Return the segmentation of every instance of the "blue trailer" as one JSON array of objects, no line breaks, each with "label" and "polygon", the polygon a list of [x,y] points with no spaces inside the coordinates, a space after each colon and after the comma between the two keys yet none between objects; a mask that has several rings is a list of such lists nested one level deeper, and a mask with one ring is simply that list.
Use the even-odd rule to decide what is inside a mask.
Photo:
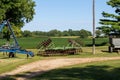
[{"label": "blue trailer", "polygon": [[7,26],[12,35],[13,39],[14,39],[14,43],[16,44],[12,45],[2,45],[0,48],[0,52],[8,52],[9,53],[9,57],[14,57],[14,54],[17,53],[26,54],[28,58],[29,56],[33,57],[34,55],[35,54],[31,51],[28,51],[24,49],[25,50],[20,49],[22,48],[20,47],[15,35],[10,24],[9,20],[4,20],[0,25],[0,31],[1,33],[3,29],[6,25]]}]

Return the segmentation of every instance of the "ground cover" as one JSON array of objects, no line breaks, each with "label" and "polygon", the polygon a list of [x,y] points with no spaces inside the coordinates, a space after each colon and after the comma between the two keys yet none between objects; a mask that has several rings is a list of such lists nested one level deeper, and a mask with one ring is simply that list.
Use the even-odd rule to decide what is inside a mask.
[{"label": "ground cover", "polygon": [[116,53],[101,52],[103,51],[101,50],[106,51],[107,50],[107,46],[102,46],[104,47],[96,47],[96,54],[93,55],[92,52],[92,47],[85,47],[81,48],[83,49],[83,52],[79,54],[75,55],[60,56],[56,56],[46,57],[40,56],[36,56],[36,54],[38,50],[34,49],[29,49],[35,53],[35,56],[32,58],[27,59],[25,54],[16,54],[17,57],[13,58],[8,58],[8,56],[3,56],[3,53],[0,53],[0,73],[1,73],[12,70],[16,68],[21,65],[30,63],[36,61],[44,59],[49,59],[64,58],[83,58],[98,57],[116,57],[120,55]]},{"label": "ground cover", "polygon": [[[39,44],[37,43],[41,43],[41,42],[48,39],[49,38],[51,37],[48,37],[28,37],[26,38],[17,38],[18,41],[20,45],[23,49],[36,49],[36,46]],[[55,45],[57,47],[63,47],[68,45],[69,44],[68,41],[69,39],[73,39],[73,40],[77,38],[70,37],[66,37],[68,38],[62,37],[63,38],[59,37],[55,38],[57,37],[52,37],[51,36],[52,41]],[[108,38],[96,38],[96,46],[105,46],[108,42]],[[92,46],[92,38],[88,38],[86,39],[77,39],[80,40],[82,42],[84,42],[82,43],[86,46]],[[4,39],[0,39],[0,45],[1,45],[5,44],[5,40]],[[12,43],[13,43],[12,39],[11,42]]]},{"label": "ground cover", "polygon": [[[110,63],[112,64],[110,65],[114,65],[114,67],[108,68],[107,69],[105,68],[107,70],[113,68],[117,69],[117,67],[119,72],[119,67],[120,65],[116,65],[119,64],[120,57],[92,57],[90,58],[60,58],[45,60],[40,60],[29,64],[23,65],[12,71],[5,73],[1,74],[0,77],[1,80],[3,79],[4,80],[27,80],[25,79],[29,80],[33,79],[34,80],[60,80],[60,79],[64,80],[68,79],[67,80],[71,79],[69,80],[83,80],[85,78],[84,80],[99,80],[102,79],[102,80],[106,80],[107,78],[107,76],[105,76],[105,79],[104,79],[104,75],[102,75],[102,72],[98,73],[97,73],[98,71],[101,67],[97,69],[97,65],[100,66],[102,62],[103,63],[102,67],[107,66],[108,64],[109,67]],[[83,70],[86,69],[84,65],[90,66],[88,65],[92,63],[94,62],[96,63],[91,65],[94,67],[89,70],[91,71]],[[116,75],[111,79],[114,80],[114,79],[115,78],[115,80],[120,80],[119,79],[119,75],[117,74],[118,76],[118,79],[116,78],[115,77],[117,77]],[[103,76],[103,77],[101,78],[95,78],[95,79],[93,78],[97,76],[92,76],[90,75],[94,75],[92,74],[99,76],[99,77]],[[83,67],[82,71],[84,72],[82,73],[80,73],[82,72],[78,70],[82,67],[81,66]],[[108,61],[113,61],[114,60],[116,60],[116,62],[111,63],[111,62]],[[54,74],[54,71],[55,71],[58,70],[58,72]],[[106,74],[109,76],[109,74],[107,74],[109,71],[105,71],[107,72]],[[76,71],[75,69],[74,71],[74,67],[76,68],[77,67]],[[88,77],[86,76],[88,72],[88,75],[89,73]],[[52,71],[53,73],[49,73],[50,70],[50,72]],[[85,75],[82,75],[83,73],[84,74],[85,72]],[[113,75],[112,72],[110,75]],[[82,79],[81,76],[82,76],[84,77]],[[108,62],[108,63],[107,65],[107,60]],[[80,75],[76,75],[79,74],[80,74]],[[106,63],[104,63],[105,61]],[[47,71],[48,73],[46,73]],[[42,73],[42,77],[41,75]],[[117,64],[114,64],[115,63]],[[99,75],[100,73],[100,76]]]},{"label": "ground cover", "polygon": [[118,60],[111,60],[113,61],[109,61],[95,62],[82,64],[82,65],[80,64],[72,66],[65,67],[57,69],[54,69],[42,74],[43,75],[40,75],[36,76],[29,80],[120,80],[120,61]]}]

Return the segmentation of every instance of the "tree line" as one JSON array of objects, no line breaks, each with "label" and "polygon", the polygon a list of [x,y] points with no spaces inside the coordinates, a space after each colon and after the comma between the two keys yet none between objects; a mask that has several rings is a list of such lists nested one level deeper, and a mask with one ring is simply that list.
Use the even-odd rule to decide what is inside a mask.
[{"label": "tree line", "polygon": [[[10,21],[13,27],[15,34],[17,34],[17,36],[23,36],[23,37],[30,36],[79,36],[83,38],[87,37],[92,34],[91,33],[91,32],[84,30],[84,29],[76,31],[70,29],[70,30],[65,31],[53,30],[46,32],[39,31],[35,31],[31,32],[26,30],[21,32],[21,28],[25,25],[24,24],[29,22],[32,21],[33,17],[34,17],[35,11],[34,7],[36,6],[35,1],[31,0],[0,0],[0,15],[1,13],[0,18],[0,23],[4,20],[12,18],[11,21]],[[108,0],[106,3],[112,8],[113,8],[114,13],[109,13],[103,10],[102,14],[104,18],[99,20],[101,21],[99,23],[102,25],[98,27],[97,26],[96,37],[100,37],[101,34],[104,34],[106,36],[111,33],[115,33],[120,34],[120,0]],[[4,36],[4,37],[6,36],[10,36],[9,32],[10,31],[5,29],[3,30]],[[22,35],[21,34],[22,32]]]},{"label": "tree line", "polygon": [[90,31],[82,29],[80,30],[73,30],[71,29],[63,31],[58,30],[54,29],[55,30],[51,30],[47,32],[41,31],[32,31],[32,32],[27,30],[23,31],[22,32],[22,37],[34,37],[47,36],[59,37],[62,36],[80,36],[82,38],[87,38],[88,36],[92,36],[92,33]]}]

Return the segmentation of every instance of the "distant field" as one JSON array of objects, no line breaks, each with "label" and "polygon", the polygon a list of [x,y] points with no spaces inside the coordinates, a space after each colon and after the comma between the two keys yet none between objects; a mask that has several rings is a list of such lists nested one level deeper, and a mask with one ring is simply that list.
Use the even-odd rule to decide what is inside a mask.
[{"label": "distant field", "polygon": [[81,36],[62,36],[60,37],[50,37],[53,38],[79,38]]},{"label": "distant field", "polygon": [[[41,38],[22,38],[18,39],[18,40],[20,44],[23,48],[29,48],[33,49],[36,48],[37,45],[43,41],[49,39],[46,37],[41,37],[43,38],[39,37]],[[68,42],[68,38],[51,38],[52,40],[52,44],[53,42],[56,47],[61,46],[59,47],[67,46]]]},{"label": "distant field", "polygon": [[[17,38],[18,41],[21,47],[24,48],[35,49],[39,42],[40,43],[43,41],[48,39],[48,37],[27,37],[25,38]],[[59,37],[61,38],[57,37],[51,37],[52,41],[55,45],[57,47],[61,47],[66,46],[70,43],[68,43],[68,39],[73,39],[73,40],[77,38],[76,36],[76,38],[72,36],[73,37],[68,36],[70,37]],[[96,46],[103,46],[107,44],[108,43],[108,39],[106,38],[96,38]],[[92,46],[92,38],[87,38],[89,39],[80,39],[80,41],[82,41],[85,45],[86,46]],[[5,40],[1,39],[0,40],[0,45],[3,45],[5,42]]]}]

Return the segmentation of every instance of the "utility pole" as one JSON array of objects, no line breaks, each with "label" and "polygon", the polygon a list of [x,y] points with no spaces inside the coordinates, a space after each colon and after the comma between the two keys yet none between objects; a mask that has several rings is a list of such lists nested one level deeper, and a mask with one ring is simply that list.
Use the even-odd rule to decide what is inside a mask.
[{"label": "utility pole", "polygon": [[92,8],[93,14],[93,46],[92,53],[95,54],[95,0],[93,0],[92,6],[93,4]]}]

